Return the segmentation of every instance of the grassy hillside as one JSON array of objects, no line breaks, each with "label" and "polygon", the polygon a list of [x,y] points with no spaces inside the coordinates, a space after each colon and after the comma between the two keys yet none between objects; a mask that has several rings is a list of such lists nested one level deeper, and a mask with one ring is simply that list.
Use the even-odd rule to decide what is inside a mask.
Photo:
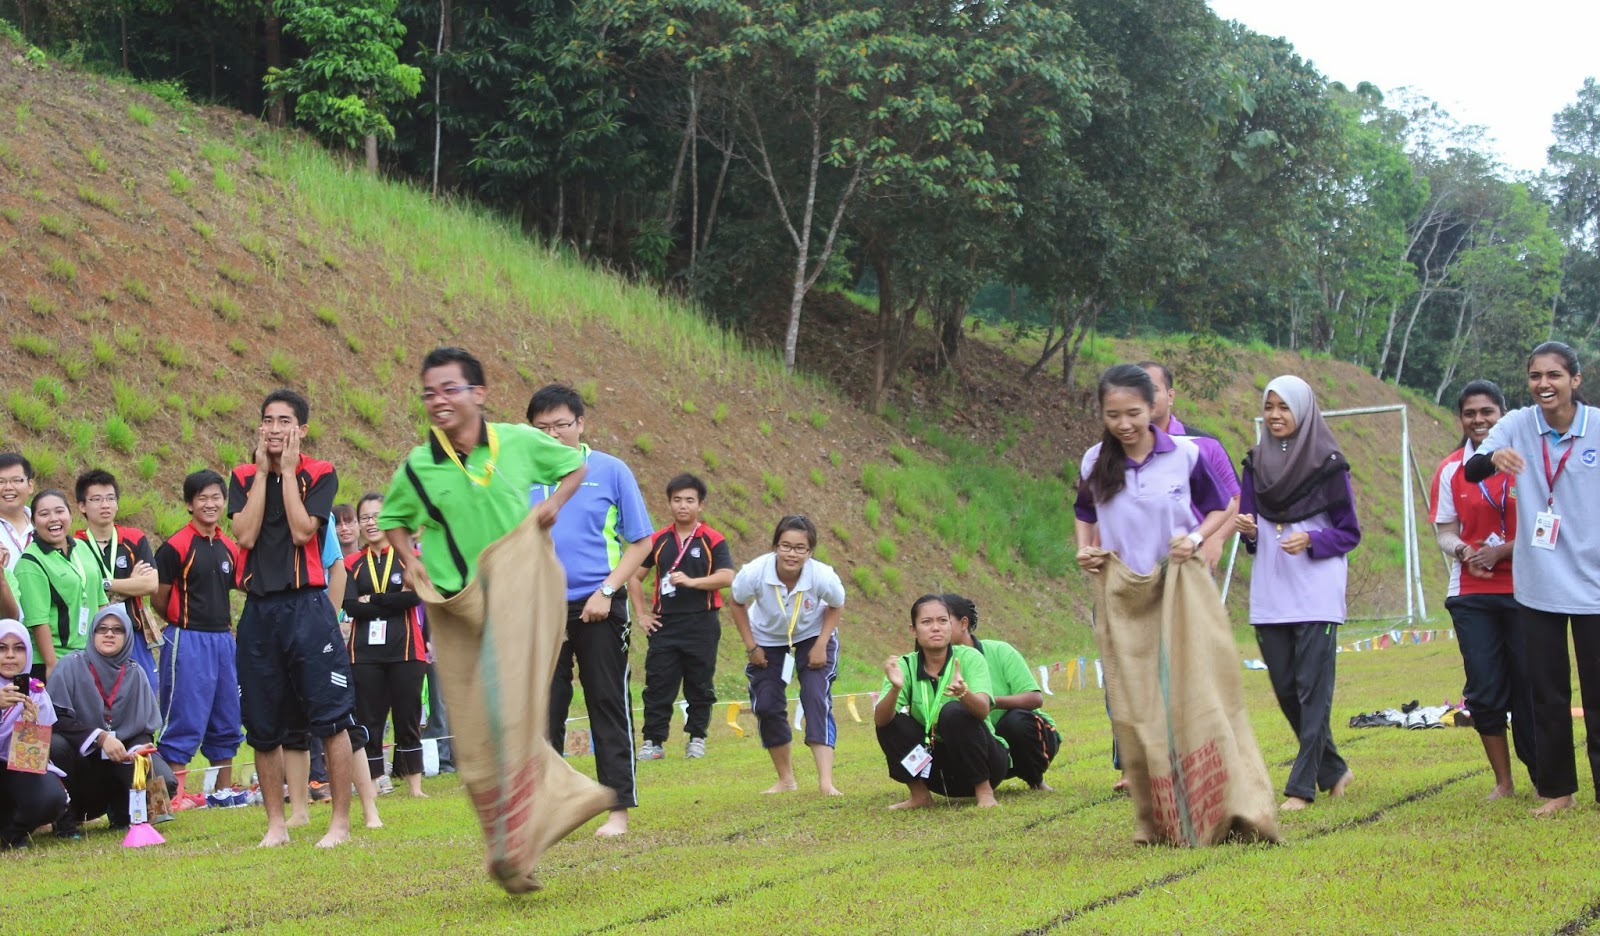
[{"label": "grassy hillside", "polygon": [[[867,416],[849,399],[861,379],[866,313],[836,296],[819,296],[809,309],[801,360],[814,377],[786,378],[773,355],[709,324],[688,308],[529,241],[500,218],[368,176],[309,143],[229,111],[158,99],[146,90],[0,54],[0,311],[9,323],[0,445],[25,451],[49,484],[66,486],[83,467],[111,466],[128,487],[123,515],[161,535],[183,523],[177,480],[200,465],[224,469],[246,457],[259,397],[283,383],[306,390],[313,404],[313,450],[339,465],[345,497],[382,485],[422,425],[413,369],[427,348],[446,341],[475,349],[488,365],[493,414],[516,421],[533,387],[556,378],[576,384],[590,403],[589,442],[629,460],[652,499],[666,478],[688,468],[712,483],[711,520],[730,534],[740,562],[758,553],[780,513],[808,512],[824,532],[819,557],[840,567],[853,591],[847,615],[845,686],[871,681],[872,662],[903,644],[904,606],[923,590],[961,590],[976,596],[991,627],[1046,660],[1089,650],[1085,587],[1072,566],[1069,468],[1097,431],[1086,394],[1045,378],[1026,384],[1003,335],[981,334],[970,344],[959,383],[920,381],[914,368],[885,420]],[[1395,398],[1392,389],[1345,365],[1240,349],[1234,376],[1214,403],[1179,405],[1199,425],[1231,441],[1246,429],[1260,375],[1291,369],[1309,376],[1331,406]],[[1375,584],[1373,606],[1393,609],[1396,497],[1384,492],[1362,499],[1372,536],[1356,560]],[[1346,434],[1359,482],[1398,489],[1378,455],[1391,432],[1376,424]],[[1106,342],[1094,348],[1084,370],[1161,349]],[[1429,466],[1450,440],[1429,410],[1418,451]],[[726,698],[743,688],[729,640],[719,683]]]}]

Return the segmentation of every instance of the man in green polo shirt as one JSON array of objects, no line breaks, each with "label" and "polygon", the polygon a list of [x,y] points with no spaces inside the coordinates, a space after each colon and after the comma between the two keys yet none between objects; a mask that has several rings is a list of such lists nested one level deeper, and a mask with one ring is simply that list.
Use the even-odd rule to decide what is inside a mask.
[{"label": "man in green polo shirt", "polygon": [[[409,577],[425,576],[440,593],[448,597],[462,590],[474,576],[481,551],[512,530],[533,510],[544,528],[552,527],[560,509],[577,489],[585,473],[582,453],[527,425],[487,422],[482,414],[486,393],[482,364],[462,348],[440,348],[429,353],[422,366],[423,398],[431,424],[427,442],[414,448],[391,482],[377,522],[403,561],[412,555],[411,535],[422,532],[422,563],[407,562]],[[527,493],[534,485],[558,484],[548,500],[531,509]]]},{"label": "man in green polo shirt", "polygon": [[943,598],[952,619],[951,645],[964,645],[979,650],[988,664],[995,702],[988,716],[991,727],[1008,746],[1011,756],[1011,767],[1006,777],[1022,778],[1033,790],[1053,791],[1044,781],[1044,775],[1060,746],[1060,737],[1050,716],[1042,711],[1043,694],[1025,658],[1010,644],[994,639],[978,640],[975,635],[978,624],[978,614],[974,601],[956,594],[945,594]]}]

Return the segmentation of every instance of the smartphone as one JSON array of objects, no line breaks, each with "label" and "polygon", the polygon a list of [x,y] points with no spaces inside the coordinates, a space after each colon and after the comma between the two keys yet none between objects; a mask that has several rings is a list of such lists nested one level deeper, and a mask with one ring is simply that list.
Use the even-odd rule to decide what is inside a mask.
[{"label": "smartphone", "polygon": [[27,697],[30,693],[31,678],[30,674],[24,673],[13,676],[11,680],[17,691]]}]

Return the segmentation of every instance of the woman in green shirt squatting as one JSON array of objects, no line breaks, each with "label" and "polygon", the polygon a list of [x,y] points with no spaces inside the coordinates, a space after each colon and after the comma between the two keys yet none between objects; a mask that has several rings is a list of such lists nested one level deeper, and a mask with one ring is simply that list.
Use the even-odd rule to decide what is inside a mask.
[{"label": "woman in green shirt squatting", "polygon": [[72,536],[73,519],[67,496],[57,489],[37,493],[32,502],[33,540],[23,552],[14,572],[23,624],[28,627],[39,656],[32,670],[33,677],[47,682],[59,659],[88,645],[90,615],[106,601],[106,583],[91,549]]},{"label": "woman in green shirt squatting", "polygon": [[922,808],[933,804],[931,792],[950,797],[975,797],[980,807],[996,806],[993,786],[1006,777],[1010,762],[1009,754],[987,721],[993,702],[989,668],[983,654],[971,647],[951,644],[953,626],[949,608],[940,596],[929,594],[918,598],[911,608],[911,627],[917,650],[885,661],[886,680],[873,713],[878,739],[886,757],[891,778],[908,786],[910,796],[890,809]]}]

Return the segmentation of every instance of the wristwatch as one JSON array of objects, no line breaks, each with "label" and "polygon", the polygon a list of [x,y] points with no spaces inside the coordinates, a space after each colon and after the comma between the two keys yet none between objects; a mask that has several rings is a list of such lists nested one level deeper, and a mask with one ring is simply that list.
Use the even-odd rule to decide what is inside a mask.
[{"label": "wristwatch", "polygon": [[603,582],[598,592],[605,598],[611,598],[616,593],[617,589]]}]

